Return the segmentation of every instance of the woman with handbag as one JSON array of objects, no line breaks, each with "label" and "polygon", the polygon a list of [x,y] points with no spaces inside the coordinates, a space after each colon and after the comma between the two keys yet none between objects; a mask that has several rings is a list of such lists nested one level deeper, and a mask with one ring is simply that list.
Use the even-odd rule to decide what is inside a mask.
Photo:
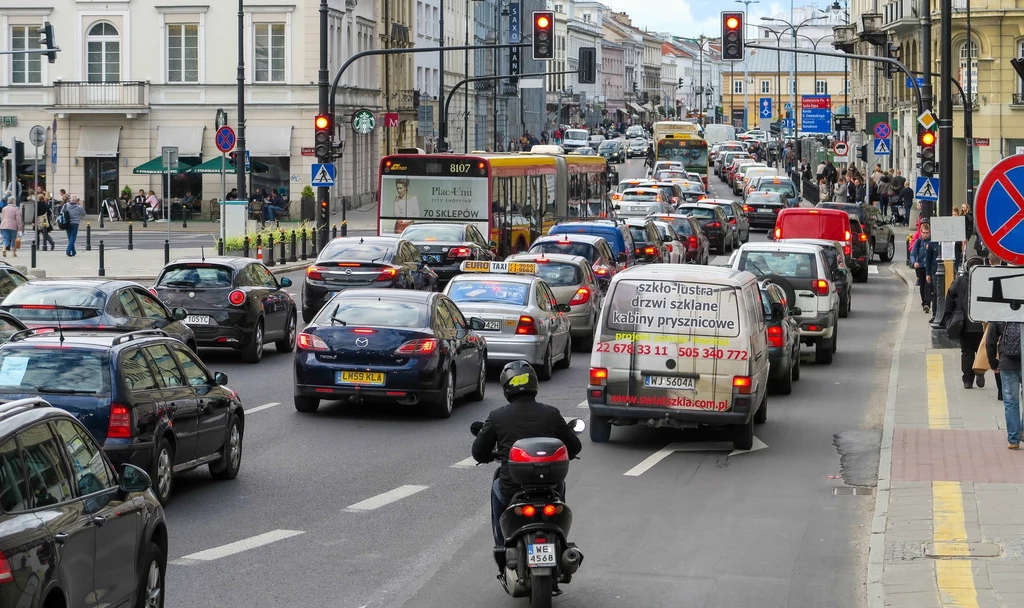
[{"label": "woman with handbag", "polygon": [[7,204],[0,212],[0,233],[3,239],[3,256],[6,257],[9,250],[13,250],[13,256],[17,257],[16,241],[19,231],[23,230],[23,222],[20,207],[13,196],[8,199]]},{"label": "woman with handbag", "polygon": [[55,242],[50,234],[53,229],[52,209],[45,195],[40,195],[37,202],[36,211],[37,215],[36,220],[36,230],[41,235],[42,241],[41,245],[44,252],[48,243],[50,251],[55,249]]},{"label": "woman with handbag", "polygon": [[942,318],[945,322],[948,337],[960,341],[962,380],[965,389],[971,389],[976,383],[979,388],[985,387],[984,374],[976,374],[974,367],[975,357],[982,340],[983,329],[981,324],[970,319],[968,313],[968,308],[970,301],[970,284],[969,273],[970,269],[985,262],[981,257],[971,257],[965,264],[965,271],[956,277],[950,287],[945,300],[945,307]]},{"label": "woman with handbag", "polygon": [[1021,385],[1021,322],[994,322],[989,324],[986,346],[988,358],[993,371],[998,371],[1002,379],[1002,392],[1008,444],[1009,449],[1018,451],[1021,438],[1022,424],[1020,405]]}]

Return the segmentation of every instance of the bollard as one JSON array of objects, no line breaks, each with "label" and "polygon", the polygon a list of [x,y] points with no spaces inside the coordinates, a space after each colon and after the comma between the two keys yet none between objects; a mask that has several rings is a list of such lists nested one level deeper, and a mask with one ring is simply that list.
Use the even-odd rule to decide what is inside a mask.
[{"label": "bollard", "polygon": [[282,230],[279,235],[280,239],[279,251],[279,255],[280,263],[283,264],[287,261],[286,250],[286,236],[284,231]]},{"label": "bollard", "polygon": [[245,235],[243,241],[243,257],[247,258],[250,257],[250,240],[248,235]]},{"label": "bollard", "polygon": [[218,242],[218,255],[220,256],[224,256],[224,239],[219,237]]},{"label": "bollard", "polygon": [[104,226],[104,209],[101,208],[101,210],[99,216],[100,227],[103,228]]},{"label": "bollard", "polygon": [[37,229],[35,232],[34,238],[33,242],[37,249],[39,248],[40,238],[40,231]]},{"label": "bollard", "polygon": [[128,243],[127,248],[129,251],[133,250],[133,227],[131,222],[129,222],[128,227]]},{"label": "bollard", "polygon": [[187,217],[188,213],[184,205],[182,205],[182,226],[183,228],[187,228]]},{"label": "bollard", "polygon": [[148,227],[148,212],[144,208],[143,213],[143,228]]},{"label": "bollard", "polygon": [[105,277],[105,266],[104,245],[103,240],[100,240],[99,245],[99,263],[98,276]]},{"label": "bollard", "polygon": [[307,250],[307,233],[305,228],[303,228],[301,234],[301,259],[304,261],[308,259]]},{"label": "bollard", "polygon": [[266,258],[265,263],[268,267],[272,267],[275,265],[274,256],[274,236],[272,232],[268,237],[268,254]]},{"label": "bollard", "polygon": [[289,262],[297,262],[297,235],[295,230],[293,229],[291,233],[290,250]]},{"label": "bollard", "polygon": [[86,251],[91,251],[91,223],[87,222],[86,233]]},{"label": "bollard", "polygon": [[332,239],[334,239],[338,237],[338,229],[337,225],[332,225],[332,232],[331,230]]},{"label": "bollard", "polygon": [[37,264],[37,257],[38,243],[34,241],[31,245],[31,259],[30,257],[31,268],[36,268]]},{"label": "bollard", "polygon": [[347,221],[343,220],[342,222],[341,229],[341,234],[343,237],[347,236]]},{"label": "bollard", "polygon": [[165,239],[164,248],[164,261],[165,265],[170,263],[170,251],[169,240]]}]

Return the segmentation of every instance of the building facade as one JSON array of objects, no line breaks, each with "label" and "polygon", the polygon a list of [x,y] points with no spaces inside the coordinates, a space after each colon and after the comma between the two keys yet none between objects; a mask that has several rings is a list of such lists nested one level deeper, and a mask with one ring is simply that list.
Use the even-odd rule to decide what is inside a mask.
[{"label": "building facade", "polygon": [[[414,73],[415,63],[414,55],[399,54],[386,56],[381,61],[381,70],[377,80],[381,85],[381,105],[385,114],[385,120],[381,121],[382,150],[386,154],[390,154],[403,147],[414,147],[416,143],[417,117]],[[415,44],[413,0],[379,0],[379,28],[378,33],[381,47],[387,49],[412,48]],[[397,116],[397,121],[388,121],[388,115]],[[305,0],[306,4],[313,7],[313,0]],[[316,45],[316,36],[311,43]]]},{"label": "building facade", "polygon": [[[436,142],[440,113],[440,104],[438,100],[440,73],[440,53],[421,53],[413,56],[414,70],[414,90],[419,93],[419,104],[431,107],[432,120],[430,125],[418,124],[417,146],[429,150]],[[415,0],[415,48],[434,48],[440,46],[440,22],[441,0]]]},{"label": "building facade", "polygon": [[605,98],[605,119],[615,122],[625,122],[628,118],[628,111],[625,104],[625,68],[624,49],[622,45],[602,37],[601,42],[602,72],[601,80],[602,84],[602,94]]},{"label": "building facade", "polygon": [[581,47],[597,48],[597,75],[595,83],[580,84],[577,73],[568,74],[567,82],[574,96],[578,96],[579,106],[578,121],[589,126],[594,126],[601,122],[604,105],[604,99],[600,92],[603,85],[601,47],[601,11],[597,9],[594,2],[572,2],[568,4],[569,12],[567,16],[567,70],[579,70],[578,58]]}]

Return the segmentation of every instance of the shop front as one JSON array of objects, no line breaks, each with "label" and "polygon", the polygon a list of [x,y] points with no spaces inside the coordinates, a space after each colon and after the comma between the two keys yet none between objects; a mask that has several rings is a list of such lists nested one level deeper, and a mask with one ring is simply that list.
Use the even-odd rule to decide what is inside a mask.
[{"label": "shop front", "polygon": [[81,126],[77,154],[83,164],[83,191],[82,202],[88,214],[98,214],[101,202],[108,199],[117,199],[119,191],[120,175],[119,151],[121,126]]}]

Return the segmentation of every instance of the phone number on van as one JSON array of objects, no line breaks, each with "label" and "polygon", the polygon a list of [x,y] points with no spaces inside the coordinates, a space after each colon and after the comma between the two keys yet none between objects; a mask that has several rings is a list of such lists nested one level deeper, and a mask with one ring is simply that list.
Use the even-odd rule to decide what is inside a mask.
[{"label": "phone number on van", "polygon": [[[669,350],[667,346],[654,346],[643,344],[600,342],[596,352],[603,353],[628,354],[664,356],[669,356]],[[748,352],[744,350],[686,347],[678,347],[676,356],[690,358],[720,359],[744,361],[748,359]]]}]

